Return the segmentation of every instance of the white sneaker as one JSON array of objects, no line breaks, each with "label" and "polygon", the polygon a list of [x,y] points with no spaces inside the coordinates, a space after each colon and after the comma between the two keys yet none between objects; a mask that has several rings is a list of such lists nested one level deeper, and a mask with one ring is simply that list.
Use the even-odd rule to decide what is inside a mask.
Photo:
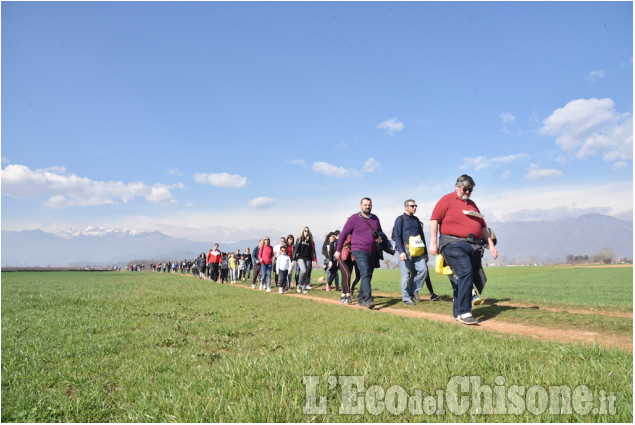
[{"label": "white sneaker", "polygon": [[270,293],[271,291],[270,287],[269,289],[268,287],[266,290],[267,293]]},{"label": "white sneaker", "polygon": [[255,284],[252,284],[252,289],[256,289],[256,288]]},{"label": "white sneaker", "polygon": [[282,287],[279,288],[279,293],[282,294],[284,293],[284,291]]},{"label": "white sneaker", "polygon": [[306,289],[312,289],[312,288],[309,284],[308,286],[307,284]]},{"label": "white sneaker", "polygon": [[301,288],[299,287],[297,287],[297,293],[301,293]]},{"label": "white sneaker", "polygon": [[307,290],[305,289],[303,290],[302,291],[303,294],[307,294]]},{"label": "white sneaker", "polygon": [[261,290],[263,290],[263,286],[261,283],[259,286],[259,290],[263,291]]}]

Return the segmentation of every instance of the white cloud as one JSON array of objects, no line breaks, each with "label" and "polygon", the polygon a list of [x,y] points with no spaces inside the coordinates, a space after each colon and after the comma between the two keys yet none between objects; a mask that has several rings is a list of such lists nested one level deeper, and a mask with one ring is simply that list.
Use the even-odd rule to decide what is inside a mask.
[{"label": "white cloud", "polygon": [[317,173],[322,174],[329,177],[339,178],[350,177],[359,177],[363,174],[356,170],[340,167],[330,164],[326,162],[314,162],[312,166],[313,171]]},{"label": "white cloud", "polygon": [[401,131],[405,127],[403,122],[399,121],[398,118],[393,118],[382,122],[375,127],[381,129],[386,129],[385,134],[392,136],[394,132]]},{"label": "white cloud", "polygon": [[539,165],[532,163],[528,169],[528,173],[526,174],[526,178],[530,180],[538,180],[547,179],[560,176],[564,173],[560,170],[556,169],[541,169]]},{"label": "white cloud", "polygon": [[380,163],[373,158],[369,158],[364,164],[363,170],[367,173],[371,173],[380,170]]},{"label": "white cloud", "polygon": [[239,175],[232,175],[224,172],[222,173],[195,173],[194,178],[195,182],[201,184],[207,184],[218,187],[225,188],[233,188],[237,189],[242,188],[247,184],[247,178]]},{"label": "white cloud", "polygon": [[381,163],[373,158],[369,158],[363,165],[362,170],[359,170],[337,166],[326,162],[314,162],[312,165],[312,170],[318,174],[322,174],[328,177],[338,178],[355,177],[362,177],[364,173],[371,173],[381,170]]},{"label": "white cloud", "polygon": [[541,133],[556,136],[556,142],[563,150],[581,160],[592,156],[603,155],[605,161],[617,161],[632,160],[633,150],[633,119],[631,113],[617,114],[614,104],[613,99],[577,99],[558,109],[543,121]]},{"label": "white cloud", "polygon": [[156,203],[173,202],[170,186],[159,184],[149,186],[141,182],[126,183],[113,181],[94,181],[87,178],[68,173],[64,167],[52,167],[45,169],[32,170],[23,165],[12,164],[2,170],[2,195],[18,198],[31,198],[50,197],[44,204],[52,208],[59,208],[73,206],[91,206],[116,204],[120,201],[126,203],[137,197],[143,197],[148,201]]},{"label": "white cloud", "polygon": [[184,174],[178,169],[170,169],[169,171],[168,169],[168,174],[173,175],[179,176],[183,176]]},{"label": "white cloud", "polygon": [[501,164],[505,164],[520,159],[525,158],[529,155],[522,153],[520,154],[514,154],[503,156],[488,158],[484,156],[474,157],[468,157],[464,158],[464,162],[461,167],[462,169],[473,168],[477,171],[495,166]]},{"label": "white cloud", "polygon": [[253,208],[270,208],[274,206],[275,204],[275,200],[271,198],[267,197],[257,197],[249,202],[248,205],[249,206]]},{"label": "white cloud", "polygon": [[516,118],[513,114],[506,112],[505,113],[501,113],[499,116],[505,126],[506,125],[511,124],[515,122]]},{"label": "white cloud", "polygon": [[586,80],[592,82],[596,82],[596,81],[605,77],[605,70],[592,70],[585,78]]}]

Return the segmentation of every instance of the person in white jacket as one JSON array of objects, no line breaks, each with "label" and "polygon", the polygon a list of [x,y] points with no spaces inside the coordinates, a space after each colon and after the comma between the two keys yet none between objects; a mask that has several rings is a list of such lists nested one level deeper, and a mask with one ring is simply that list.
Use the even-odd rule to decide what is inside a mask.
[{"label": "person in white jacket", "polygon": [[290,258],[287,254],[287,249],[286,245],[282,245],[279,250],[279,254],[276,260],[276,266],[280,280],[279,279],[280,284],[279,293],[282,294],[288,289],[288,274],[292,263]]}]

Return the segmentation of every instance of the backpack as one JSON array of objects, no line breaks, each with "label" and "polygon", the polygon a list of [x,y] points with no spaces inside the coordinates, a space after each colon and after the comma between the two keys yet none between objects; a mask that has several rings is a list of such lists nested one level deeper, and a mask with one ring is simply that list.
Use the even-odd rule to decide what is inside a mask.
[{"label": "backpack", "polygon": [[[395,230],[394,226],[392,232],[391,236],[391,240],[395,241]],[[403,228],[404,219],[403,214],[399,216],[399,217],[401,221],[402,230]]]}]

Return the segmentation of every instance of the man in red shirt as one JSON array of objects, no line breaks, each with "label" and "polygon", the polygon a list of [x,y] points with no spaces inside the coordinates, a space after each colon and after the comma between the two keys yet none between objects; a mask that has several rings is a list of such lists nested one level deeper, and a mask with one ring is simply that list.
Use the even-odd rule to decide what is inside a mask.
[{"label": "man in red shirt", "polygon": [[470,198],[475,184],[472,178],[467,175],[462,175],[456,180],[455,191],[444,196],[440,199],[434,208],[431,217],[430,228],[431,236],[430,251],[431,255],[438,255],[440,251],[453,271],[458,281],[458,285],[454,292],[453,314],[457,321],[470,325],[477,324],[471,313],[472,285],[482,266],[481,261],[483,246],[488,245],[495,260],[498,254],[483,216],[476,205]]}]

